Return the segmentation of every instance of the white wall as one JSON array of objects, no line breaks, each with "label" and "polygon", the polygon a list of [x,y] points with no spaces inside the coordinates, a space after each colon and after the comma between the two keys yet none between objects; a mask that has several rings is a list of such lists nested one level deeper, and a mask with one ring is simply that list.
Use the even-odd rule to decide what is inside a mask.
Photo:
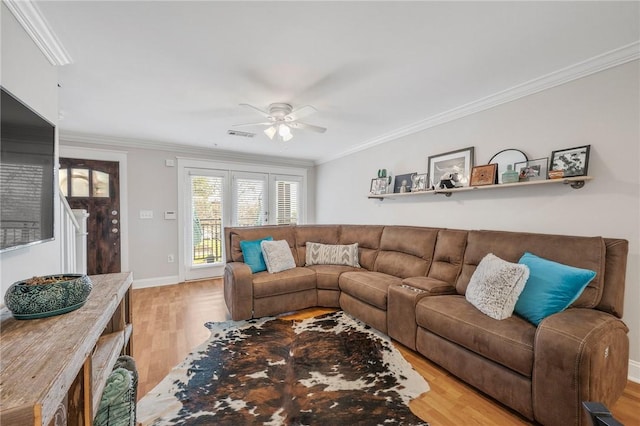
[{"label": "white wall", "polygon": [[[1,18],[1,65],[0,84],[23,102],[53,123],[57,125],[58,111],[57,69],[48,62],[11,13],[3,3],[0,10]],[[60,230],[60,216],[57,208],[54,223],[56,240],[0,254],[0,278],[3,301],[6,290],[13,282],[36,275],[53,274],[60,272],[61,263],[59,246]],[[59,206],[57,194],[53,205]]]},{"label": "white wall", "polygon": [[[182,151],[166,149],[143,149],[131,146],[125,147],[129,141],[124,141],[120,144],[109,144],[92,145],[90,140],[83,142],[73,138],[66,139],[63,135],[60,141],[62,153],[71,152],[77,157],[79,152],[78,147],[86,148],[87,158],[100,159],[101,150],[109,150],[123,153],[127,160],[127,189],[121,193],[127,193],[128,212],[121,212],[127,215],[128,227],[128,265],[134,276],[134,288],[155,285],[172,284],[178,282],[180,264],[178,262],[180,220],[164,220],[164,211],[178,211],[178,167],[167,167],[164,160],[173,160],[177,166],[177,157],[196,157],[186,149]],[[219,158],[213,150],[208,153],[201,149],[197,158],[201,160],[222,161],[234,161],[228,156]],[[152,210],[154,215],[153,219],[140,220],[139,215],[140,210]],[[259,156],[252,161],[243,157],[243,160],[235,160],[236,164],[262,164]],[[314,186],[308,182],[308,200],[314,200]],[[313,205],[307,202],[308,221],[313,219]],[[176,260],[173,264],[167,262],[167,254],[173,254]],[[278,165],[280,169],[288,164],[284,161]],[[87,149],[90,145],[99,149]]]},{"label": "white wall", "polygon": [[[317,166],[316,218],[318,223],[354,223],[423,225],[469,229],[486,229],[626,238],[630,241],[626,286],[624,320],[630,329],[632,375],[640,381],[640,225],[640,110],[639,63],[635,61],[590,76],[363,151]],[[552,150],[591,144],[589,174],[596,178],[577,191],[563,185],[554,185],[462,193],[449,198],[439,195],[381,201],[366,199],[370,181],[380,167],[395,173],[427,172],[427,156],[470,146],[475,146],[476,164],[486,164],[494,153],[506,148],[515,148],[524,151],[530,159],[550,156]]]}]

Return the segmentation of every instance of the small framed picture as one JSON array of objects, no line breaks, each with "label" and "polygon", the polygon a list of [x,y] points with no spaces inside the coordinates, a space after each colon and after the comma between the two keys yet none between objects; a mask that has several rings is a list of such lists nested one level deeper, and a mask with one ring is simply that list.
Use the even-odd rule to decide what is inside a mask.
[{"label": "small framed picture", "polygon": [[412,192],[416,192],[425,191],[429,189],[427,185],[428,185],[428,174],[424,173],[426,174],[416,174],[414,177],[414,182],[412,190]]},{"label": "small framed picture", "polygon": [[486,165],[473,167],[471,174],[470,182],[470,186],[478,186],[491,185],[497,183],[497,172],[498,164],[496,163]]},{"label": "small framed picture", "polygon": [[554,172],[553,175],[559,175],[559,173],[554,173],[562,171],[562,177],[583,176],[587,175],[590,149],[590,145],[584,146],[552,151],[549,172]]},{"label": "small framed picture", "polygon": [[382,178],[375,178],[371,180],[370,193],[372,195],[377,195],[386,194],[387,192],[388,183],[388,179],[389,178],[386,177]]},{"label": "small framed picture", "polygon": [[428,158],[428,173],[432,180],[433,185],[440,186],[442,180],[446,180],[456,187],[463,186],[468,186],[471,172],[474,162],[474,146],[441,154],[430,156]]},{"label": "small framed picture", "polygon": [[515,163],[514,168],[515,171],[518,172],[520,181],[526,181],[545,180],[547,179],[548,163],[548,157],[527,161]]},{"label": "small framed picture", "polygon": [[402,193],[411,192],[412,190],[414,178],[418,173],[412,173],[400,175],[395,176],[394,186],[393,193]]}]

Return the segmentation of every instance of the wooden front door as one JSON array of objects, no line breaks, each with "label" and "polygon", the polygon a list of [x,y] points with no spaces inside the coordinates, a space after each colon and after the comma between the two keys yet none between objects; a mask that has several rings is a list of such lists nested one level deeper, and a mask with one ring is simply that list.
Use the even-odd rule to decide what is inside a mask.
[{"label": "wooden front door", "polygon": [[120,243],[120,217],[119,180],[119,162],[60,158],[60,186],[72,209],[85,209],[89,214],[87,222],[87,272],[89,275],[121,272]]}]

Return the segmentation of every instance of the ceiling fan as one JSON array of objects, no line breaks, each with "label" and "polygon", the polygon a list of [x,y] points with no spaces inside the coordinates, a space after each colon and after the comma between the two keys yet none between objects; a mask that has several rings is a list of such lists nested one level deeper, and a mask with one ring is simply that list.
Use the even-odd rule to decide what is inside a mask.
[{"label": "ceiling fan", "polygon": [[284,103],[274,103],[269,106],[268,111],[264,111],[256,107],[249,104],[240,104],[240,106],[251,108],[266,118],[268,121],[261,122],[238,124],[233,126],[250,126],[257,125],[270,126],[263,131],[271,140],[275,140],[289,141],[293,136],[291,132],[292,129],[301,130],[307,130],[319,133],[324,133],[327,129],[322,127],[304,123],[298,120],[318,111],[314,107],[307,105],[294,110],[290,104]]}]

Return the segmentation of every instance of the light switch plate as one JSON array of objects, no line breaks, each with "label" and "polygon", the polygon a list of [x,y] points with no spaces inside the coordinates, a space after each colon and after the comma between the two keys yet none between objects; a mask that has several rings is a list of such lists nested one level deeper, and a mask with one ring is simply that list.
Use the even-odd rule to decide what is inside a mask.
[{"label": "light switch plate", "polygon": [[153,211],[151,210],[140,210],[139,213],[139,218],[142,219],[153,219]]}]

